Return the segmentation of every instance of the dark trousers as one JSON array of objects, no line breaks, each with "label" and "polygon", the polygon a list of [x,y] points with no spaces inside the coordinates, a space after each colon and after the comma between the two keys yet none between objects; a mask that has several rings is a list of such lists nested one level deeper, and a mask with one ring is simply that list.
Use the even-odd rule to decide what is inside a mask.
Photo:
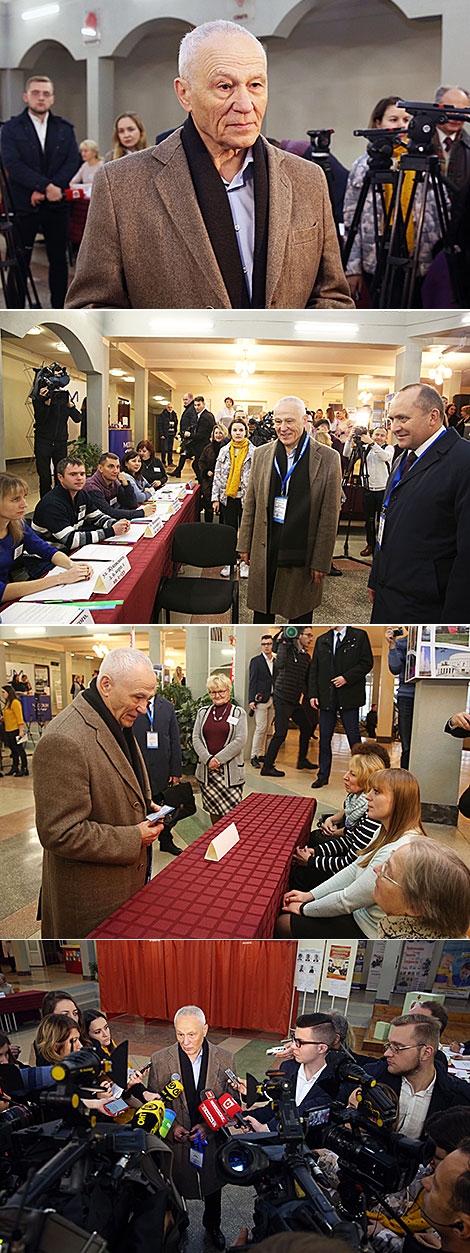
[{"label": "dark trousers", "polygon": [[37,470],[39,478],[40,496],[44,496],[52,488],[51,465],[51,459],[54,466],[54,481],[57,485],[57,478],[56,467],[60,460],[67,455],[67,439],[60,440],[42,439],[35,435],[34,450]]},{"label": "dark trousers", "polygon": [[160,450],[162,463],[170,465],[172,464],[173,449],[174,439],[174,435],[161,436],[161,446]]},{"label": "dark trousers", "polygon": [[181,474],[187,460],[191,459],[189,455],[181,451],[179,458],[178,464],[175,471],[175,478],[179,474]]},{"label": "dark trousers", "polygon": [[400,765],[402,769],[409,769],[409,762],[413,715],[414,701],[413,697],[401,696],[399,695],[397,699],[398,715],[398,727],[401,744],[401,754]]},{"label": "dark trousers", "polygon": [[232,526],[238,534],[238,530],[242,513],[242,501],[238,498],[227,497],[226,504],[223,509],[223,515],[222,519],[224,525]]},{"label": "dark trousers", "polygon": [[311,917],[300,915],[291,915],[291,927],[292,935],[296,937],[313,938],[324,938],[329,939],[333,936],[337,938],[365,938],[364,933],[357,924],[352,914],[345,914],[340,916],[328,917]]},{"label": "dark trousers", "polygon": [[27,767],[27,760],[25,750],[23,745],[17,745],[16,739],[19,731],[15,730],[13,731],[5,732],[6,739],[12,755],[12,766],[14,770],[18,770],[19,766],[26,771]]},{"label": "dark trousers", "polygon": [[204,521],[207,523],[212,523],[214,518],[214,514],[212,502],[210,495],[203,494],[201,499],[201,503],[204,509]]},{"label": "dark trousers", "polygon": [[221,1220],[221,1187],[215,1191],[204,1197],[204,1205],[203,1222],[206,1227],[211,1229],[220,1228]]},{"label": "dark trousers", "polygon": [[[49,264],[49,283],[51,303],[51,308],[63,308],[65,301],[68,277],[67,256],[68,228],[69,220],[66,204],[54,204],[44,201],[37,209],[27,213],[16,213],[15,224],[20,241],[25,251],[27,264],[29,265],[36,236],[39,230],[43,233]],[[18,307],[25,307],[25,291],[18,274],[14,280],[14,300]],[[10,281],[7,287],[7,302],[13,293],[9,291]]]},{"label": "dark trousers", "polygon": [[376,490],[371,490],[363,489],[362,498],[366,533],[367,545],[374,550],[376,542],[376,531],[384,497],[384,489]]},{"label": "dark trousers", "polygon": [[265,758],[264,767],[272,767],[280,748],[286,737],[290,717],[299,728],[300,732],[298,756],[300,760],[307,757],[310,734],[310,727],[308,718],[304,709],[299,703],[287,702],[274,694],[273,699],[275,715],[275,731],[268,748]]},{"label": "dark trousers", "polygon": [[320,730],[319,759],[319,777],[328,780],[330,774],[332,759],[331,743],[334,731],[338,713],[341,719],[349,744],[350,748],[360,740],[358,709],[347,710],[341,709],[320,710],[319,724]]},{"label": "dark trousers", "polygon": [[[254,611],[253,614],[253,623],[259,624],[266,623],[275,623],[275,615],[271,615],[264,612]],[[300,622],[304,624],[311,623],[313,618],[313,610],[311,610],[298,615],[293,619],[287,619],[288,623],[297,624]]]}]

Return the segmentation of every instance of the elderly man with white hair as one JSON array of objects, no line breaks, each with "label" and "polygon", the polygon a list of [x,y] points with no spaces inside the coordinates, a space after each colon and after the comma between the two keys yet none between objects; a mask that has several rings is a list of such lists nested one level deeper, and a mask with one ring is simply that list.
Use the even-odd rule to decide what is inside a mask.
[{"label": "elderly man with white hair", "polygon": [[187,121],[156,146],[107,164],[97,171],[76,273],[67,297],[67,307],[224,308],[347,308],[353,305],[344,275],[326,180],[318,166],[269,144],[260,134],[267,103],[267,70],[265,48],[249,30],[227,20],[205,22],[186,34],[181,42],[175,90]]},{"label": "elderly man with white hair", "polygon": [[40,909],[43,939],[61,936],[85,937],[144,885],[150,866],[151,846],[163,829],[163,823],[147,820],[148,811],[159,809],[151,800],[150,786],[143,758],[131,730],[138,715],[144,713],[157,685],[150,658],[134,648],[121,648],[108,652],[101,665],[96,680],[47,726],[33,756],[33,767],[37,833],[44,850]]},{"label": "elderly man with white hair", "polygon": [[255,449],[244,505],[237,546],[242,558],[250,567],[247,591],[247,604],[254,612],[254,622],[274,622],[276,614],[291,622],[311,623],[313,610],[321,603],[323,578],[330,571],[341,505],[341,461],[335,450],[312,439],[305,427],[306,404],[298,397],[286,396],[277,403],[274,410],[274,422],[277,440]]},{"label": "elderly man with white hair", "polygon": [[204,1198],[203,1224],[216,1248],[225,1248],[225,1240],[221,1230],[221,1186],[224,1182],[217,1168],[216,1153],[223,1139],[206,1124],[199,1108],[203,1100],[203,1092],[209,1090],[217,1097],[231,1090],[227,1070],[234,1072],[234,1058],[230,1052],[210,1043],[207,1038],[208,1027],[204,1013],[199,1006],[186,1005],[177,1010],[173,1020],[177,1042],[152,1054],[148,1086],[151,1091],[162,1092],[169,1080],[177,1076],[183,1086],[183,1091],[171,1105],[176,1115],[168,1140],[174,1152],[172,1167],[173,1177],[177,1187],[183,1196],[190,1199]]}]

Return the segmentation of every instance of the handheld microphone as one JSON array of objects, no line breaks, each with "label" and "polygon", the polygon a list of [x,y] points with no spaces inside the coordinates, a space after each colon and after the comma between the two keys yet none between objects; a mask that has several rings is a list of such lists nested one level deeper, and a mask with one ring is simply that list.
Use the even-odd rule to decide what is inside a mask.
[{"label": "handheld microphone", "polygon": [[215,1098],[209,1098],[200,1104],[198,1108],[204,1119],[204,1120],[213,1131],[217,1131],[225,1127],[229,1120],[225,1113]]},{"label": "handheld microphone", "polygon": [[137,1111],[135,1121],[135,1125],[143,1129],[146,1133],[155,1135],[159,1132],[165,1117],[165,1106],[162,1100],[156,1100],[148,1102]]},{"label": "handheld microphone", "polygon": [[226,1114],[229,1120],[233,1120],[237,1125],[252,1131],[252,1129],[249,1124],[243,1116],[242,1108],[229,1093],[225,1093],[218,1098],[218,1103]]},{"label": "handheld microphone", "polygon": [[179,1073],[173,1073],[168,1082],[162,1089],[161,1094],[162,1099],[166,1101],[174,1101],[183,1093],[184,1089]]},{"label": "handheld microphone", "polygon": [[88,191],[81,187],[66,188],[62,194],[62,199],[66,201],[81,200],[90,200],[91,193],[88,189]]},{"label": "handheld microphone", "polygon": [[176,1118],[176,1115],[174,1111],[165,1108],[164,1117],[160,1126],[159,1132],[161,1139],[166,1139],[172,1125]]},{"label": "handheld microphone", "polygon": [[224,1073],[228,1080],[231,1086],[235,1087],[238,1092],[239,1088],[239,1085],[237,1076],[234,1071],[227,1067],[224,1072]]}]

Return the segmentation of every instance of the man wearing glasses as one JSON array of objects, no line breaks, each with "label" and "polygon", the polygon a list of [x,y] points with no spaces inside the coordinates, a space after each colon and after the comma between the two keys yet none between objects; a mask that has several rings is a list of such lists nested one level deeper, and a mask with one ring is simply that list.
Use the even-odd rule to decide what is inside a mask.
[{"label": "man wearing glasses", "polygon": [[[285,1060],[281,1062],[280,1069],[288,1078],[295,1077],[295,1087],[294,1098],[299,1117],[305,1117],[310,1109],[328,1106],[336,1097],[339,1085],[334,1073],[330,1071],[326,1055],[333,1046],[337,1033],[332,1020],[326,1015],[318,1013],[300,1015],[296,1021],[294,1035],[291,1045],[286,1046]],[[255,1131],[264,1131],[267,1124],[270,1129],[277,1129],[277,1119],[272,1117],[272,1104],[261,1109],[256,1109],[256,1116],[247,1115],[247,1119]]]},{"label": "man wearing glasses", "polygon": [[247,589],[247,606],[254,611],[253,622],[274,623],[276,613],[285,621],[311,623],[313,610],[321,603],[323,579],[331,567],[341,504],[341,463],[337,451],[313,440],[305,429],[306,404],[298,397],[286,396],[277,403],[274,410],[274,425],[278,439],[255,449],[244,505],[238,542],[241,558],[250,568]]},{"label": "man wearing glasses", "polygon": [[442,1066],[435,1067],[435,1056],[439,1047],[440,1025],[439,1020],[417,1013],[396,1017],[392,1022],[387,1043],[384,1047],[384,1060],[366,1063],[365,1069],[379,1081],[387,1083],[395,1092],[399,1099],[398,1110],[399,1116],[397,1129],[399,1133],[413,1139],[422,1138],[423,1127],[427,1117],[436,1112],[457,1105],[470,1104],[470,1084],[465,1081],[449,1076]]},{"label": "man wearing glasses", "polygon": [[[73,126],[69,121],[50,112],[54,101],[54,88],[50,78],[41,75],[28,79],[23,97],[26,106],[22,113],[11,118],[2,128],[1,153],[15,213],[15,225],[29,265],[36,234],[41,231],[44,237],[49,265],[49,284],[52,309],[64,306],[68,278],[66,250],[68,235],[68,213],[63,194],[80,165],[80,157]],[[9,307],[24,307],[25,293],[23,281],[11,271],[7,289],[7,303]]]}]

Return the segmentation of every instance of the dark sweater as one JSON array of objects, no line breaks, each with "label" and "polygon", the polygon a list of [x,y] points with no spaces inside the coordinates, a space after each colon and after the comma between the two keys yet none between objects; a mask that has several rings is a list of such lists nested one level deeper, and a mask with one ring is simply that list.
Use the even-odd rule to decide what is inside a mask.
[{"label": "dark sweater", "polygon": [[68,490],[59,484],[41,498],[36,506],[32,522],[32,529],[46,541],[55,543],[58,549],[68,554],[87,544],[97,543],[114,535],[113,519],[98,508],[89,493],[82,488],[73,498]]}]

